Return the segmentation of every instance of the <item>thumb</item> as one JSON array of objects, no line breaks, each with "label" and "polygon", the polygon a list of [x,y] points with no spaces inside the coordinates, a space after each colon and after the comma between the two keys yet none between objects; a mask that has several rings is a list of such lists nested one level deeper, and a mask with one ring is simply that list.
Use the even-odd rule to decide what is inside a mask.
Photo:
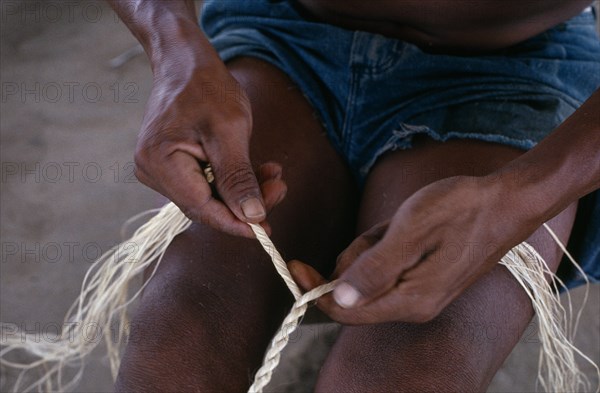
[{"label": "thumb", "polygon": [[245,222],[256,223],[264,221],[266,217],[266,212],[265,205],[258,182],[249,159],[248,151],[246,147],[233,150],[230,148],[225,152],[220,153],[217,159],[211,161],[215,177],[216,187],[220,197],[237,218]]},{"label": "thumb", "polygon": [[395,253],[384,241],[381,241],[360,255],[340,276],[340,283],[333,292],[333,296],[338,305],[345,308],[352,308],[366,304],[374,300],[395,286],[398,277],[402,270],[401,266]]}]

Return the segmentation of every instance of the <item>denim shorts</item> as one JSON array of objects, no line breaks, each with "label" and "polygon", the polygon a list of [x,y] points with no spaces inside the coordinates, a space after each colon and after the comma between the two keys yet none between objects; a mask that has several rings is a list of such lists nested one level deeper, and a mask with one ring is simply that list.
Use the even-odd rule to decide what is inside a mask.
[{"label": "denim shorts", "polygon": [[[224,62],[243,55],[258,58],[277,66],[296,83],[318,115],[334,148],[345,158],[359,185],[363,183],[375,161],[385,152],[398,149],[410,149],[415,135],[426,135],[435,140],[472,139],[497,143],[526,150],[533,147],[579,107],[600,85],[600,42],[595,27],[595,14],[591,8],[563,23],[519,44],[483,55],[465,56],[430,53],[413,44],[369,32],[350,30],[317,21],[292,0],[206,0],[201,15],[201,26]],[[568,247],[592,281],[600,281],[600,197],[598,191],[581,200],[575,228]],[[571,288],[583,282],[574,270],[561,267],[560,275]]]}]

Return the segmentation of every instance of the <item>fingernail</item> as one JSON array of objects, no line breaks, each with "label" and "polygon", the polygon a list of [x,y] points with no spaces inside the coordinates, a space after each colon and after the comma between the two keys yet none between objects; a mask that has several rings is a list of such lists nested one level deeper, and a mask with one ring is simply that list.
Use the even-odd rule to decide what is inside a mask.
[{"label": "fingernail", "polygon": [[241,208],[243,212],[246,217],[251,219],[260,217],[265,216],[265,212],[264,208],[260,202],[257,198],[249,198],[241,203]]},{"label": "fingernail", "polygon": [[341,307],[346,308],[350,308],[356,305],[360,299],[361,295],[356,289],[347,283],[343,282],[337,286],[333,292],[333,296],[335,300]]}]

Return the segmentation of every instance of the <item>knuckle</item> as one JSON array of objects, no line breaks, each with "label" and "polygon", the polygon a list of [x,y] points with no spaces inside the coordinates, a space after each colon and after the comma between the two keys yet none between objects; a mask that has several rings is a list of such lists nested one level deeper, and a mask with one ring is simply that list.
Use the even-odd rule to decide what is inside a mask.
[{"label": "knuckle", "polygon": [[370,244],[374,244],[380,240],[384,235],[386,233],[389,226],[390,220],[386,220],[375,225],[365,232],[363,235],[366,241]]},{"label": "knuckle", "polygon": [[240,116],[236,116],[235,118],[228,120],[228,125],[231,129],[236,131],[237,134],[241,133],[248,137],[249,137],[252,129],[252,122],[251,117],[246,115],[246,113],[242,113]]},{"label": "knuckle", "polygon": [[136,166],[145,171],[147,171],[151,164],[155,162],[160,161],[160,157],[156,156],[161,154],[159,148],[161,143],[144,138],[146,139],[139,140],[136,146],[134,153],[134,162]]},{"label": "knuckle", "polygon": [[142,146],[138,146],[135,151],[134,154],[134,162],[136,167],[136,171],[142,168],[144,168],[145,165],[148,160],[148,152],[146,148]]},{"label": "knuckle", "polygon": [[228,193],[236,192],[239,198],[246,196],[256,196],[258,193],[258,186],[254,176],[254,173],[249,163],[241,162],[243,163],[231,164],[226,164],[216,176],[218,183],[222,191]]},{"label": "knuckle", "polygon": [[197,206],[183,205],[179,205],[180,209],[187,218],[193,221],[213,227],[215,223],[212,215],[207,212],[207,205],[210,200],[210,196],[205,201],[201,203]]},{"label": "knuckle", "polygon": [[213,229],[217,231],[222,232],[234,233],[232,228],[225,218],[215,214],[210,208],[205,205],[203,205],[198,208],[194,209],[193,216],[192,220]]},{"label": "knuckle", "polygon": [[435,318],[435,315],[432,314],[428,312],[420,310],[413,315],[411,319],[410,317],[411,322],[420,323],[425,323],[429,322]]},{"label": "knuckle", "polygon": [[205,219],[200,215],[197,213],[196,209],[186,206],[182,205],[178,206],[181,211],[187,218],[191,220],[191,221],[204,223]]},{"label": "knuckle", "polygon": [[147,185],[147,180],[145,175],[143,172],[143,171],[137,163],[135,163],[134,170],[134,176],[142,183]]},{"label": "knuckle", "polygon": [[429,322],[436,318],[441,312],[441,308],[436,301],[428,300],[430,301],[420,302],[413,307],[410,318],[412,322],[420,323],[424,323]]},{"label": "knuckle", "polygon": [[230,108],[227,110],[216,110],[212,111],[212,115],[206,121],[206,125],[204,128],[206,137],[215,137],[218,135],[230,135],[236,137],[237,140],[241,140],[238,138],[249,138],[251,134],[252,124],[252,118],[242,107],[234,109]]},{"label": "knuckle", "polygon": [[149,157],[150,153],[149,150],[141,147],[136,149],[134,156],[134,176],[143,184],[149,187],[155,188],[151,185],[153,184],[153,170],[150,164],[154,161]]},{"label": "knuckle", "polygon": [[355,264],[354,275],[352,282],[358,286],[361,291],[366,295],[381,288],[390,278],[390,273],[387,268],[387,256],[385,255],[377,249],[372,249],[359,264]]},{"label": "knuckle", "polygon": [[136,151],[134,155],[134,176],[143,184],[147,186],[151,187],[152,181],[150,180],[151,176],[149,174],[149,169],[147,164],[148,160],[144,157],[144,153]]}]

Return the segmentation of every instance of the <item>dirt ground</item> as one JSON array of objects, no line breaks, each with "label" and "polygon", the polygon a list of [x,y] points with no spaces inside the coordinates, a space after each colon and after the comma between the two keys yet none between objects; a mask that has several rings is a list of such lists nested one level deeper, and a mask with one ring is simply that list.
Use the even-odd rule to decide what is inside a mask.
[{"label": "dirt ground", "polygon": [[[41,339],[51,339],[65,312],[77,294],[84,274],[95,257],[120,241],[120,225],[129,217],[141,211],[161,205],[165,199],[137,182],[132,174],[132,155],[146,100],[151,88],[151,73],[145,57],[140,54],[119,67],[111,67],[110,60],[135,46],[136,42],[126,28],[101,1],[41,1],[3,0],[0,4],[1,13],[0,64],[1,69],[0,150],[1,169],[0,218],[1,257],[0,270],[0,320],[38,334]],[[308,392],[320,364],[335,336],[336,325],[311,325],[303,328],[294,338],[271,388],[273,392]],[[536,327],[534,322],[490,386],[489,392],[528,392],[534,390],[539,346],[535,335]],[[592,286],[576,343],[595,362],[600,363],[600,286]],[[110,392],[112,383],[103,350],[96,350],[89,361],[78,392]],[[5,391],[14,374],[2,368],[0,390]],[[582,289],[573,292],[575,305],[582,299]],[[593,383],[599,383],[590,367],[585,367]],[[493,341],[495,331],[484,331],[485,337]],[[10,332],[2,329],[0,339],[3,343]]]}]

